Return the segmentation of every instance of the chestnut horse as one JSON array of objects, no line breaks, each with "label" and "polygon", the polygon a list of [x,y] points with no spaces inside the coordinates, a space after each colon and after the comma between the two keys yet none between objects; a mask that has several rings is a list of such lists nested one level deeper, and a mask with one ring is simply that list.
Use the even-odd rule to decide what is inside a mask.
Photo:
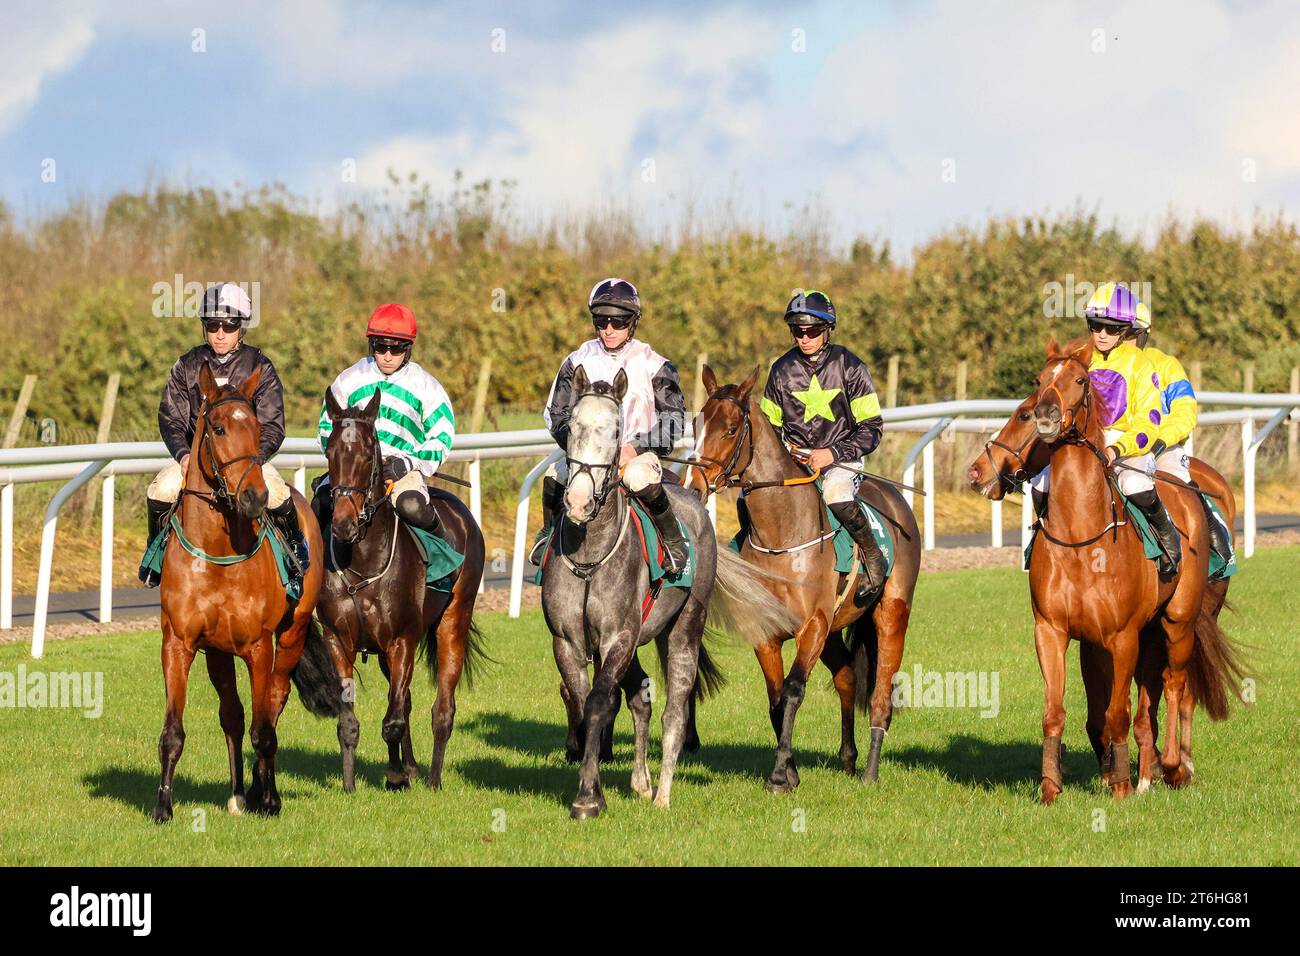
[{"label": "chestnut horse", "polygon": [[[260,425],[251,402],[261,376],[255,371],[238,389],[218,386],[209,366],[203,365],[198,382],[202,397],[178,514],[181,531],[197,556],[175,539],[165,551],[160,585],[163,669],[166,685],[166,714],[159,746],[162,774],[153,820],[162,823],[173,816],[172,783],[185,738],[183,719],[189,671],[196,653],[204,651],[208,674],[218,694],[220,721],[227,743],[231,783],[228,811],[238,814],[246,808],[269,816],[279,813],[281,802],[275,784],[276,726],[289,694],[290,680],[302,652],[321,584],[322,546],[319,528],[303,495],[290,488],[311,557],[297,601],[288,599],[269,542],[265,510],[268,494],[259,464]],[[237,692],[234,657],[243,659],[250,674],[252,709],[251,742],[256,754],[252,786],[245,800],[242,749],[244,711]]]},{"label": "chestnut horse", "polygon": [[[1081,640],[1081,667],[1089,700],[1088,734],[1113,794],[1120,798],[1132,792],[1127,745],[1132,679],[1139,677],[1139,709],[1133,728],[1140,747],[1139,787],[1145,790],[1159,765],[1168,784],[1179,787],[1191,781],[1191,710],[1200,699],[1214,720],[1227,716],[1227,684],[1240,673],[1232,646],[1217,624],[1228,582],[1207,583],[1209,544],[1207,516],[1196,492],[1171,481],[1157,480],[1158,493],[1187,542],[1179,573],[1168,582],[1160,581],[1131,524],[1124,516],[1101,450],[1104,440],[1088,373],[1092,345],[1086,339],[1061,349],[1050,341],[1038,391],[1024,401],[971,467],[968,474],[973,489],[996,501],[1051,462],[1053,470],[1052,499],[1030,562],[1030,586],[1035,618],[1035,640],[1045,684],[1042,800],[1051,804],[1061,791],[1060,738],[1064,723],[1064,654],[1070,638]],[[1192,472],[1205,490],[1221,495],[1230,523],[1235,512],[1225,481],[1212,469],[1197,461]],[[1169,705],[1170,722],[1164,755],[1154,747],[1160,695]]]},{"label": "chestnut horse", "polygon": [[[770,792],[790,792],[800,783],[792,747],[793,724],[811,674],[819,659],[831,671],[841,708],[841,768],[850,775],[856,773],[855,707],[871,714],[870,750],[863,780],[877,781],[882,741],[892,719],[892,682],[901,662],[920,561],[920,539],[914,515],[899,491],[867,476],[858,493],[891,523],[895,545],[895,564],[881,592],[862,606],[855,601],[856,583],[835,572],[835,549],[827,542],[826,508],[806,469],[790,455],[752,394],[759,370],[757,366],[743,383],[720,386],[712,369],[706,366],[701,376],[709,397],[695,421],[696,450],[687,473],[687,486],[705,498],[730,485],[743,489],[752,531],[741,549],[742,558],[768,573],[763,583],[801,623],[792,634],[763,641],[755,650],[765,678],[771,724],[778,740],[775,766],[765,785]],[[784,673],[781,645],[792,636],[798,649],[788,675]],[[846,627],[851,634],[847,647],[841,635]]]},{"label": "chestnut horse", "polygon": [[321,592],[318,613],[325,637],[309,639],[303,666],[296,677],[303,702],[314,715],[337,717],[345,793],[355,791],[355,756],[361,728],[355,713],[354,667],[358,652],[375,652],[389,684],[389,703],[380,731],[390,753],[384,786],[390,790],[407,789],[418,774],[410,732],[411,684],[417,654],[423,653],[438,692],[432,711],[434,746],[426,781],[430,788],[440,789],[446,749],[453,728],[456,690],[463,674],[469,682],[474,664],[485,658],[472,616],[485,563],[485,539],[471,512],[454,494],[429,488],[444,538],[465,557],[448,592],[426,587],[426,564],[412,536],[404,529],[384,487],[379,440],[375,425],[382,395],[377,390],[364,408],[342,408],[329,388],[324,397],[334,428],[326,449],[333,506],[330,538],[331,564]]}]

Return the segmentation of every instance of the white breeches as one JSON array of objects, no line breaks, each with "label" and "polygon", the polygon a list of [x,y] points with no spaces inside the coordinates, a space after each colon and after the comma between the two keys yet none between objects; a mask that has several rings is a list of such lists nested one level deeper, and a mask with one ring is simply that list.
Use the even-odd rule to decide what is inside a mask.
[{"label": "white breeches", "polygon": [[[1143,454],[1117,458],[1115,462],[1130,466],[1130,468],[1114,468],[1117,483],[1122,494],[1128,496],[1154,489],[1154,478],[1146,473],[1153,463],[1153,456],[1148,452]],[[1030,480],[1031,487],[1044,494],[1048,493],[1050,481],[1050,465]],[[1121,431],[1108,429],[1105,433],[1105,441],[1109,445],[1120,437]],[[1180,445],[1178,449],[1184,463],[1187,456]],[[1161,457],[1170,454],[1175,449],[1168,449]],[[1175,471],[1179,478],[1186,474],[1185,469],[1182,475]]]},{"label": "white breeches", "polygon": [[[631,493],[637,493],[652,485],[662,483],[662,467],[656,454],[648,451],[634,457],[623,469],[622,482]],[[567,461],[562,459],[550,466],[545,474],[564,485],[568,484],[568,472]]]},{"label": "white breeches", "polygon": [[[147,489],[147,498],[159,502],[175,503],[183,486],[183,479],[179,462],[172,461],[160,471]],[[268,491],[267,508],[273,510],[282,505],[290,496],[289,488],[275,467],[267,462],[261,465],[264,482]]]}]

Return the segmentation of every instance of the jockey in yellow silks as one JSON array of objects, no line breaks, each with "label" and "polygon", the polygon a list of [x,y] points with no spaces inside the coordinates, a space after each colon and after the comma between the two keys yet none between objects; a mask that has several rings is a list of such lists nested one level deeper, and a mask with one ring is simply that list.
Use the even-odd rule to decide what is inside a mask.
[{"label": "jockey in yellow silks", "polygon": [[[1181,558],[1181,539],[1153,486],[1157,460],[1167,451],[1165,416],[1159,374],[1142,350],[1130,338],[1140,317],[1149,324],[1149,311],[1128,288],[1112,282],[1100,285],[1084,310],[1094,348],[1089,367],[1090,384],[1102,417],[1107,460],[1113,464],[1118,488],[1145,516],[1158,537],[1164,551],[1159,563],[1160,576],[1172,577]],[[1050,471],[1048,467],[1031,481],[1039,514],[1045,513]]]}]

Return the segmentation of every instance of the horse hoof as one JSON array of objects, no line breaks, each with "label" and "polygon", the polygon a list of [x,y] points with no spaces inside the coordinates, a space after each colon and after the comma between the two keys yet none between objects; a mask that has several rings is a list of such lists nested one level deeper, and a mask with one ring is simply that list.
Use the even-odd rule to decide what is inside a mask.
[{"label": "horse hoof", "polygon": [[410,789],[410,782],[408,778],[404,773],[395,777],[390,773],[385,780],[385,789],[391,792],[403,791]]},{"label": "horse hoof", "polygon": [[699,751],[701,747],[701,742],[698,736],[693,734],[685,739],[682,745],[682,749],[687,752],[694,753]]},{"label": "horse hoof", "polygon": [[1131,781],[1125,780],[1117,784],[1112,784],[1111,788],[1113,798],[1117,800],[1121,800],[1131,796],[1134,792],[1134,788]]},{"label": "horse hoof", "polygon": [[869,767],[863,771],[860,779],[865,784],[874,784],[879,783],[878,768]]},{"label": "horse hoof", "polygon": [[1192,770],[1185,761],[1172,771],[1168,770],[1164,770],[1164,780],[1166,784],[1172,788],[1177,789],[1185,787],[1191,784],[1193,776]]},{"label": "horse hoof", "polygon": [[656,796],[653,802],[653,806],[660,809],[666,810],[670,808],[670,800],[667,798],[661,798]]},{"label": "horse hoof", "polygon": [[589,804],[572,804],[569,818],[576,820],[584,820],[597,818],[601,812],[601,807],[595,803]]},{"label": "horse hoof", "polygon": [[168,822],[172,819],[173,815],[171,807],[160,805],[155,806],[150,818],[156,823],[160,824]]},{"label": "horse hoof", "polygon": [[769,777],[765,783],[765,788],[769,793],[776,794],[789,794],[796,788],[797,784],[793,782],[787,777]]},{"label": "horse hoof", "polygon": [[1061,793],[1061,788],[1053,782],[1048,780],[1043,780],[1040,801],[1045,806],[1049,806],[1053,804]]},{"label": "horse hoof", "polygon": [[565,752],[565,756],[566,762],[571,764],[578,763],[581,759],[582,755],[581,751],[576,748],[572,748],[566,747]]},{"label": "horse hoof", "polygon": [[1142,777],[1137,784],[1136,793],[1142,795],[1149,791],[1151,784],[1151,780],[1146,777]]},{"label": "horse hoof", "polygon": [[247,803],[244,795],[232,795],[227,802],[226,808],[228,813],[236,816],[241,815],[247,810]]}]

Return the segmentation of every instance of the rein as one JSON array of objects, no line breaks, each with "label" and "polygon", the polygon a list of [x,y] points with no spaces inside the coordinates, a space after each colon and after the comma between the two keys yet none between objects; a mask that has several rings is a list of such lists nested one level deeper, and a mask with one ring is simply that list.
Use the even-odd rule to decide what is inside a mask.
[{"label": "rein", "polygon": [[[208,416],[212,409],[224,404],[239,402],[247,405],[255,414],[255,409],[251,400],[238,391],[219,398],[210,404],[204,401],[199,413],[199,422],[202,438],[202,451],[206,452],[213,469],[215,493],[211,494],[194,489],[182,488],[181,495],[188,495],[207,501],[214,509],[220,500],[233,507],[238,493],[252,468],[261,462],[261,456],[257,454],[243,455],[224,461],[217,455],[212,440]],[[224,471],[232,465],[245,460],[249,461],[231,493]]]}]

